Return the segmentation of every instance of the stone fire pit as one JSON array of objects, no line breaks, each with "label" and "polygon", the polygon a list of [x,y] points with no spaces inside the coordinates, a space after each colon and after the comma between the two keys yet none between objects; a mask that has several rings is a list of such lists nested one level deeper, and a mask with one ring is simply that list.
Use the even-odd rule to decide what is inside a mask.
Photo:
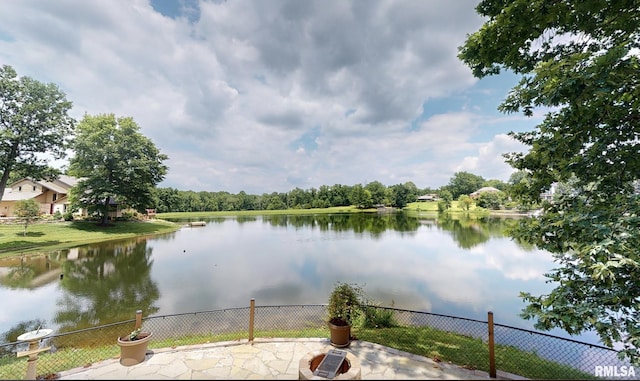
[{"label": "stone fire pit", "polygon": [[324,351],[317,351],[311,352],[301,358],[299,365],[299,380],[325,380],[329,379],[338,380],[361,380],[361,366],[358,358],[351,353],[346,351],[346,356],[338,368],[336,375],[332,378],[325,377],[318,375],[314,375],[314,373],[329,351],[328,349]]}]

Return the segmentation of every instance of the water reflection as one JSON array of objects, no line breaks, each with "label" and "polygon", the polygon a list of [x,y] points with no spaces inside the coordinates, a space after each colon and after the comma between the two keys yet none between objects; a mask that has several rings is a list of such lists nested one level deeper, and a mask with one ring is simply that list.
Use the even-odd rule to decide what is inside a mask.
[{"label": "water reflection", "polygon": [[322,231],[330,231],[341,232],[352,231],[359,234],[365,233],[369,233],[371,238],[379,238],[385,231],[389,230],[401,232],[416,232],[420,224],[416,218],[412,218],[404,213],[374,214],[367,214],[361,213],[355,214],[349,213],[336,215],[322,214],[313,216],[305,215],[282,215],[264,216],[263,221],[277,227],[289,227],[300,228],[307,227],[320,229]]},{"label": "water reflection", "polygon": [[62,271],[60,262],[64,259],[62,251],[45,255],[32,255],[0,259],[0,284],[6,287],[13,288],[18,288],[35,289],[58,279]]},{"label": "water reflection", "polygon": [[[58,331],[68,331],[130,319],[134,316],[133,311],[141,308],[146,315],[158,312],[158,308],[155,304],[160,295],[157,284],[151,279],[152,249],[148,248],[146,239],[132,239],[57,251],[51,253],[0,259],[0,283],[8,289],[20,290],[2,297],[5,311],[0,317],[2,322],[36,316],[40,316],[39,321],[52,319],[46,325],[55,324]],[[13,322],[14,326],[4,333],[5,337],[17,330],[23,329],[24,322]],[[32,291],[25,295],[21,289]],[[160,242],[167,237],[159,237]]]},{"label": "water reflection", "polygon": [[71,330],[133,318],[136,309],[142,309],[145,315],[166,314],[246,306],[252,297],[261,305],[325,303],[335,281],[356,282],[365,285],[368,296],[384,305],[482,319],[490,309],[500,323],[531,329],[532,323],[524,321],[517,316],[524,305],[517,295],[521,291],[541,293],[551,290],[542,275],[552,267],[552,259],[548,253],[524,247],[504,236],[504,231],[513,221],[497,219],[443,218],[421,214],[369,214],[244,216],[236,218],[211,218],[204,227],[185,227],[177,232],[156,237],[96,244],[34,257],[23,262],[18,259],[0,260],[0,298],[6,307],[0,313],[0,331],[6,331],[21,321],[42,319],[57,330]]},{"label": "water reflection", "polygon": [[[32,320],[30,321],[22,321],[15,324],[12,328],[7,331],[3,332],[0,336],[0,342],[5,343],[16,342],[18,337],[26,332],[32,331],[42,327],[46,327],[46,322],[43,320]],[[11,348],[4,347],[0,349],[0,355],[6,355],[11,352],[10,350]]]},{"label": "water reflection", "polygon": [[155,314],[159,309],[155,304],[160,296],[157,284],[151,278],[152,258],[152,249],[148,247],[145,238],[121,243],[106,243],[99,246],[84,247],[79,250],[80,259],[64,262],[64,277],[61,281],[61,286],[64,292],[57,301],[58,309],[53,320],[58,326],[60,331],[67,331],[131,319],[133,310],[142,309],[144,315]]}]

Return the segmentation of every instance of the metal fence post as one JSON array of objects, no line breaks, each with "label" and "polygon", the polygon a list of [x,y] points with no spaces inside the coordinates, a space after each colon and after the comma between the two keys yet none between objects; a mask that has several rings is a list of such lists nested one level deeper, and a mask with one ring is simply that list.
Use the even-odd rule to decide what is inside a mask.
[{"label": "metal fence post", "polygon": [[135,328],[136,330],[140,328],[141,328],[142,316],[142,310],[137,310],[136,313],[135,324]]},{"label": "metal fence post", "polygon": [[496,378],[495,350],[494,345],[494,325],[493,312],[489,311],[488,314],[488,332],[489,366],[489,376],[492,378]]},{"label": "metal fence post", "polygon": [[253,297],[250,301],[250,306],[249,327],[249,342],[253,342],[254,338],[254,325],[255,305],[255,300]]}]

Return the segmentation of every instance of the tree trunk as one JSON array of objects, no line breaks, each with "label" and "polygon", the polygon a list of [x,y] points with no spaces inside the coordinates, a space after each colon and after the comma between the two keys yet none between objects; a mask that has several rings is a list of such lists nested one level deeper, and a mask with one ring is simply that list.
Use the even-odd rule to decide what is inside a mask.
[{"label": "tree trunk", "polygon": [[0,180],[0,200],[1,202],[4,194],[4,192],[8,179],[9,175],[9,170],[5,169],[5,171],[4,171],[1,179]]},{"label": "tree trunk", "polygon": [[10,152],[7,156],[3,173],[0,179],[0,200],[1,202],[4,194],[5,188],[7,184],[11,170],[15,161],[17,154],[18,143],[16,141],[12,147]]},{"label": "tree trunk", "polygon": [[109,204],[109,197],[106,197],[104,203],[104,211],[103,213],[101,225],[107,225],[108,223]]}]

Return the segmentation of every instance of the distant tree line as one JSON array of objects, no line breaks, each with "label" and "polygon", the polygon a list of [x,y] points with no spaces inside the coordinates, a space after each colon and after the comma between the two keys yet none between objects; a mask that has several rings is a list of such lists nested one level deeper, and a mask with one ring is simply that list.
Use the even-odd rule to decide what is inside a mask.
[{"label": "distant tree line", "polygon": [[506,192],[510,184],[497,180],[485,180],[483,177],[466,172],[456,172],[448,184],[437,189],[428,188],[419,188],[411,181],[403,183],[387,186],[378,181],[369,182],[365,185],[360,184],[350,185],[335,184],[331,186],[323,185],[318,188],[301,189],[297,187],[288,192],[280,192],[264,193],[260,195],[248,194],[243,191],[235,194],[224,191],[202,191],[180,190],[172,188],[155,188],[156,213],[175,212],[224,211],[298,209],[338,207],[343,206],[354,206],[365,209],[380,206],[403,208],[409,203],[416,201],[421,194],[436,194],[452,200],[469,194],[485,186],[491,186]]},{"label": "distant tree line", "polygon": [[323,208],[355,205],[360,208],[369,208],[379,205],[398,207],[405,207],[407,203],[415,201],[418,195],[424,192],[433,192],[429,189],[418,189],[414,183],[408,182],[387,187],[378,181],[374,181],[365,185],[357,184],[352,186],[337,184],[331,186],[323,185],[318,188],[302,189],[298,187],[288,192],[280,192],[264,193],[260,195],[248,194],[244,191],[234,194],[224,191],[213,192],[207,191],[186,191],[173,188],[156,188],[156,209],[157,213],[170,212],[225,211]]}]

